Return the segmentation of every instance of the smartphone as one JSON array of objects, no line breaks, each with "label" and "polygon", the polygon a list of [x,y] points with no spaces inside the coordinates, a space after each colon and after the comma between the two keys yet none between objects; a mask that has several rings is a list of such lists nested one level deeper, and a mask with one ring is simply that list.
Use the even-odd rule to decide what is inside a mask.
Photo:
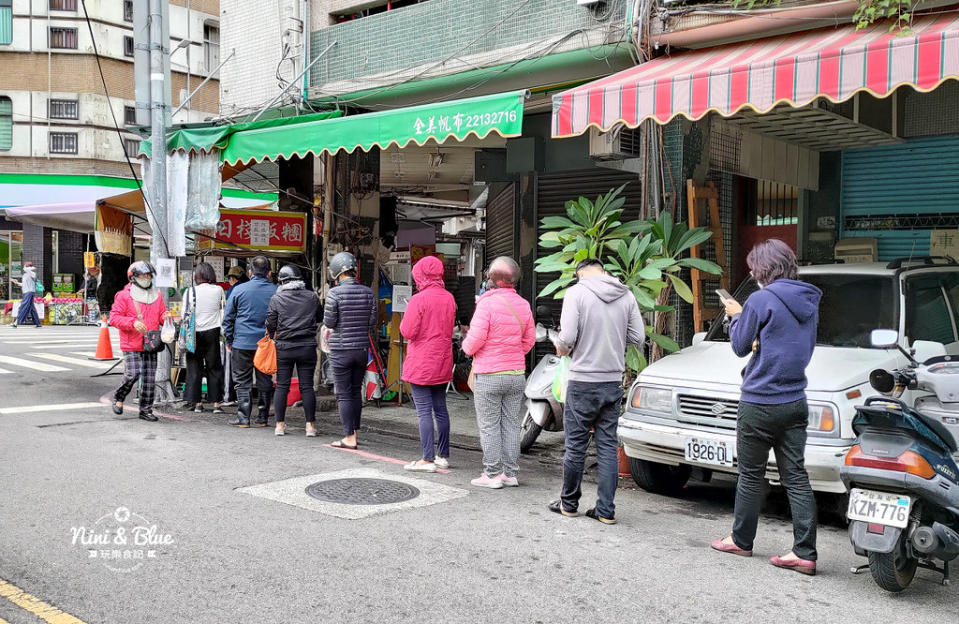
[{"label": "smartphone", "polygon": [[721,300],[725,301],[726,300],[735,300],[730,293],[724,289],[715,289],[715,293],[719,296]]}]

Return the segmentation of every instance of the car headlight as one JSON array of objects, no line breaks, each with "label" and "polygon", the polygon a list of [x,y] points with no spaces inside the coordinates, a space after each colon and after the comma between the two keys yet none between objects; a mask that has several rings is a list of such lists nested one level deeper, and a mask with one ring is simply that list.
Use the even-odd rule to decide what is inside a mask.
[{"label": "car headlight", "polygon": [[811,435],[822,436],[834,436],[838,434],[838,426],[837,409],[833,406],[829,404],[809,404],[808,407],[809,416],[807,429],[807,433]]},{"label": "car headlight", "polygon": [[633,392],[630,403],[633,408],[654,412],[671,413],[672,409],[672,392],[668,389],[657,388],[642,386],[637,386]]}]

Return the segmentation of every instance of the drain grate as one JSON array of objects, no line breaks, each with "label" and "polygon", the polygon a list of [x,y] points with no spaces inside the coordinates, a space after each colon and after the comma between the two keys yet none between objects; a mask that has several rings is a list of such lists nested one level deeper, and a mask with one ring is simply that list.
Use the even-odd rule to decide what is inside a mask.
[{"label": "drain grate", "polygon": [[414,499],[420,495],[420,489],[405,483],[388,479],[366,478],[344,478],[316,482],[306,487],[305,491],[309,496],[322,501],[344,504],[361,505],[377,505],[397,503]]}]

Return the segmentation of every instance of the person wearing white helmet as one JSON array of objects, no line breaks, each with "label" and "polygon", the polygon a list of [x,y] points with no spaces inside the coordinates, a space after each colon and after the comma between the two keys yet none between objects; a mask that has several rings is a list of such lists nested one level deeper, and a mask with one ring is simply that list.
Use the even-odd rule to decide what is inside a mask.
[{"label": "person wearing white helmet", "polygon": [[336,284],[327,295],[323,323],[333,331],[330,337],[330,360],[332,367],[339,410],[345,437],[332,443],[335,448],[357,449],[357,432],[359,428],[362,405],[362,383],[369,358],[370,332],[378,320],[377,301],[371,289],[357,282],[357,259],[348,252],[341,252],[331,259],[329,271]]},{"label": "person wearing white helmet", "polygon": [[158,330],[169,315],[162,298],[153,283],[154,270],[150,262],[138,261],[131,264],[127,272],[129,283],[124,289],[117,293],[110,314],[110,325],[119,328],[120,345],[124,361],[124,380],[115,393],[112,407],[114,414],[123,414],[123,402],[136,383],[140,381],[139,404],[139,418],[148,421],[157,421],[153,408],[157,362],[157,353],[144,350],[144,338],[148,332]]}]

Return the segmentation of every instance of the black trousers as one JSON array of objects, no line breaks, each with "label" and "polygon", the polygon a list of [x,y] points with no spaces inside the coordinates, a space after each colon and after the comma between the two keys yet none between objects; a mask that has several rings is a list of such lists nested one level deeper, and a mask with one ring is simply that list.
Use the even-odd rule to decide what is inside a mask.
[{"label": "black trousers", "polygon": [[363,380],[370,356],[365,348],[357,350],[335,350],[330,353],[330,360],[333,372],[336,398],[344,432],[347,437],[359,430],[362,406],[362,396]]},{"label": "black trousers", "polygon": [[258,393],[258,405],[261,410],[269,408],[269,403],[272,397],[273,387],[272,376],[265,374],[254,368],[253,361],[256,350],[250,350],[233,348],[231,352],[231,362],[233,378],[236,384],[236,391],[238,402],[250,402],[254,376]]},{"label": "black trousers", "polygon": [[801,559],[817,560],[816,541],[817,526],[815,501],[804,463],[804,453],[807,435],[808,409],[806,399],[790,403],[774,405],[764,405],[741,402],[739,407],[737,429],[737,451],[739,472],[732,539],[739,548],[752,550],[762,503],[766,469],[770,448],[774,451],[780,480],[788,496],[794,528],[793,553]]},{"label": "black trousers", "polygon": [[313,384],[313,378],[317,362],[316,345],[307,345],[288,349],[277,349],[277,377],[276,392],[274,398],[274,409],[276,422],[284,422],[287,402],[294,366],[297,372],[300,391],[306,418],[306,422],[314,422],[316,402]]},{"label": "black trousers", "polygon": [[215,403],[221,403],[223,396],[223,385],[224,381],[223,364],[220,357],[220,327],[209,330],[196,332],[196,346],[195,353],[186,353],[187,373],[186,378],[185,401],[192,403],[202,403],[202,380],[205,375],[207,382],[207,398]]}]

